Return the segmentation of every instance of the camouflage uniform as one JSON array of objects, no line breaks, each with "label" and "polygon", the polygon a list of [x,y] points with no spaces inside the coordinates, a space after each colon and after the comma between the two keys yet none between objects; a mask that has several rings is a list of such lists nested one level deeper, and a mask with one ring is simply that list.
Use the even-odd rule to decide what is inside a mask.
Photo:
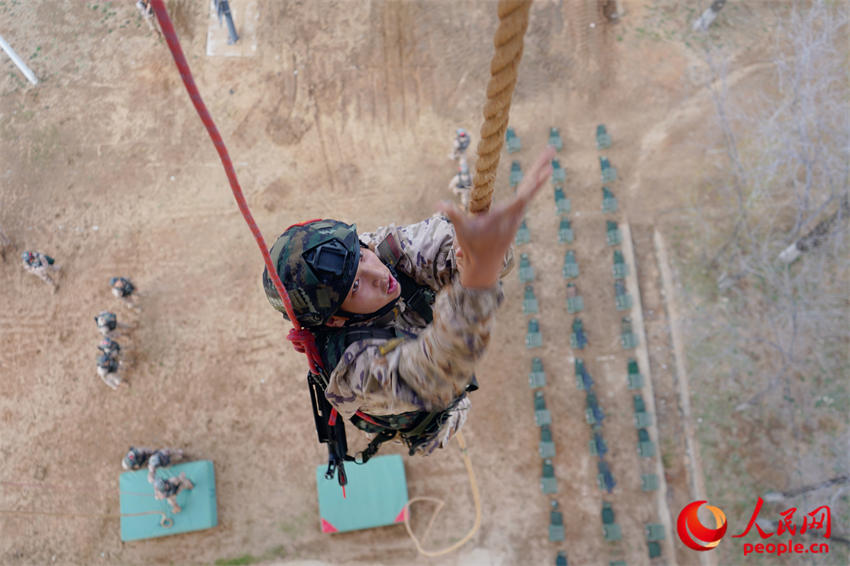
[{"label": "camouflage uniform", "polygon": [[158,500],[166,499],[171,506],[173,513],[178,513],[182,510],[176,502],[177,495],[185,489],[190,490],[194,489],[194,484],[187,478],[185,472],[181,472],[178,476],[167,478],[158,478],[154,483],[154,497]]},{"label": "camouflage uniform", "polygon": [[108,337],[104,337],[98,345],[98,349],[104,354],[111,358],[117,358],[120,356],[121,348],[118,342],[115,341]]},{"label": "camouflage uniform", "polygon": [[59,268],[51,257],[39,252],[32,252],[28,251],[22,253],[22,260],[23,268],[28,272],[37,276],[45,282],[53,286],[55,292],[56,283],[50,277],[48,273],[49,270],[59,271]]},{"label": "camouflage uniform", "polygon": [[172,460],[179,461],[183,456],[183,451],[178,449],[172,449],[164,448],[156,451],[151,455],[148,461],[148,479],[149,483],[154,483],[156,470],[161,467],[167,467],[171,465]]},{"label": "camouflage uniform", "polygon": [[325,396],[343,417],[350,418],[359,410],[374,416],[394,415],[415,411],[440,411],[455,402],[436,437],[419,450],[425,453],[444,446],[465,421],[470,404],[464,393],[473,376],[475,362],[481,358],[488,343],[494,314],[503,299],[501,285],[479,290],[462,288],[456,265],[453,225],[442,216],[436,215],[419,223],[404,227],[391,226],[359,235],[360,241],[374,249],[390,232],[394,233],[400,245],[402,256],[395,269],[408,274],[418,283],[438,292],[433,309],[433,320],[430,325],[400,299],[395,309],[388,315],[351,326],[381,326],[391,328],[407,338],[360,340],[348,346],[331,374]]},{"label": "camouflage uniform", "polygon": [[123,277],[112,277],[110,280],[110,285],[112,294],[123,302],[126,307],[139,311],[139,309],[134,295],[135,287],[130,280]]},{"label": "camouflage uniform", "polygon": [[106,384],[113,389],[117,389],[121,382],[121,381],[118,371],[120,367],[120,362],[117,358],[109,356],[108,354],[102,354],[97,357],[96,363],[97,365],[97,373]]},{"label": "camouflage uniform", "polygon": [[117,317],[114,313],[107,311],[103,311],[94,317],[98,330],[104,337],[113,340],[121,334],[121,329],[127,328],[127,326],[117,322]]},{"label": "camouflage uniform", "polygon": [[151,30],[156,32],[157,36],[161,38],[161,33],[155,22],[155,17],[150,0],[137,0],[136,7],[140,14],[145,20]]},{"label": "camouflage uniform", "polygon": [[463,129],[461,128],[456,131],[456,135],[453,141],[453,148],[452,152],[449,156],[450,159],[456,160],[465,156],[465,153],[471,143],[471,139],[468,133]]},{"label": "camouflage uniform", "polygon": [[458,172],[450,181],[449,188],[456,196],[460,197],[462,205],[464,209],[468,208],[472,186],[472,178],[465,157],[461,157]]},{"label": "camouflage uniform", "polygon": [[122,467],[126,470],[137,470],[145,466],[150,456],[154,454],[153,450],[145,448],[139,448],[131,446],[122,461]]}]

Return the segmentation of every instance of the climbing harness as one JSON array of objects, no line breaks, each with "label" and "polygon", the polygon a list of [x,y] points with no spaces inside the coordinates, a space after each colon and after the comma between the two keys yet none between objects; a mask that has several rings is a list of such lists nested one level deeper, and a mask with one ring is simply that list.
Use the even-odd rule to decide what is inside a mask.
[{"label": "climbing harness", "polygon": [[[344,462],[353,461],[359,464],[366,463],[378,450],[381,444],[398,437],[407,445],[410,455],[435,438],[450,413],[465,396],[466,391],[445,408],[438,411],[413,411],[400,414],[376,416],[359,411],[350,419],[353,425],[364,432],[374,435],[367,448],[354,457],[348,456],[344,425],[335,418],[337,414],[324,395],[330,379],[324,368],[335,368],[350,345],[366,339],[381,339],[386,341],[382,351],[387,352],[407,338],[416,337],[395,328],[374,325],[344,326],[339,328],[319,327],[314,332],[317,349],[321,353],[322,369],[319,373],[309,372],[308,377],[315,422],[320,442],[329,444],[329,466],[325,476],[329,479],[333,478],[334,472],[340,472],[339,481],[344,486]],[[411,277],[396,268],[402,256],[401,247],[394,235],[390,233],[377,247],[377,255],[399,282],[401,289],[400,299],[428,324],[433,320],[432,306],[435,299],[434,291],[426,286],[420,285]],[[390,313],[384,307],[378,312],[365,315],[367,320],[377,320]],[[478,388],[474,376],[467,390],[471,392]],[[393,312],[397,307],[395,301],[388,305]]]}]

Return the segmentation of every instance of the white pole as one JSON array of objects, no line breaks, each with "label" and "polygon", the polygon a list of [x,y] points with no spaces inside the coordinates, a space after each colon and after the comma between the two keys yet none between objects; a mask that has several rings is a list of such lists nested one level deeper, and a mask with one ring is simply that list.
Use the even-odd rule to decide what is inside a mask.
[{"label": "white pole", "polygon": [[27,66],[6,41],[0,35],[0,46],[12,60],[30,82],[35,85],[39,82],[35,75]]}]

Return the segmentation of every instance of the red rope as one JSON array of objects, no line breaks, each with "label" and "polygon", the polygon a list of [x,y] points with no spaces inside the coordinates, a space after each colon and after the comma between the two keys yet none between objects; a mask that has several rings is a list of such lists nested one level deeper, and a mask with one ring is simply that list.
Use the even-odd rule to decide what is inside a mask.
[{"label": "red rope", "polygon": [[250,211],[240,186],[232,163],[222,138],[200,95],[172,24],[162,0],[152,0],[151,3],[166,41],[190,98],[218,153],[231,187],[232,192],[242,215],[260,249],[266,268],[283,303],[290,320],[294,327],[290,332],[288,337],[297,351],[307,354],[311,371],[316,371],[321,365],[321,359],[318,353],[313,335],[309,331],[302,329],[296,317],[287,293],[271,260],[266,243]]},{"label": "red rope", "polygon": [[312,333],[308,330],[301,328],[291,328],[286,338],[292,343],[295,350],[299,352],[307,355],[311,371],[318,374],[318,368],[322,367],[321,358],[315,343],[315,339]]}]

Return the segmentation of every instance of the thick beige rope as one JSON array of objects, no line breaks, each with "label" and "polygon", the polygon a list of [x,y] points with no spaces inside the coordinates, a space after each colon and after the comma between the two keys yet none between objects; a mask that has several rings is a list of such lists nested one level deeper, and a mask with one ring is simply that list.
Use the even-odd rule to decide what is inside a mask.
[{"label": "thick beige rope", "polygon": [[[523,50],[523,40],[528,24],[528,15],[532,0],[500,0],[498,7],[499,25],[494,38],[495,53],[491,62],[491,76],[487,89],[487,99],[483,113],[486,122],[482,125],[473,187],[470,197],[469,211],[473,213],[486,212],[490,207],[496,173],[508,123],[510,105],[517,77],[517,73]],[[405,505],[404,524],[419,553],[428,557],[437,557],[455,551],[473,538],[481,525],[481,501],[477,483],[463,435],[458,431],[456,438],[461,450],[467,471],[475,509],[474,524],[465,536],[450,546],[439,550],[426,550],[422,545],[419,538],[414,535],[410,526],[410,504],[420,501],[429,501],[437,504],[422,537],[426,538],[436,518],[445,502],[436,498],[423,496],[410,499]]]},{"label": "thick beige rope", "polygon": [[490,66],[491,77],[487,87],[487,101],[483,110],[485,121],[481,128],[476,171],[470,196],[469,211],[473,213],[485,212],[489,209],[494,188],[494,183],[507,128],[512,97],[517,78],[518,67],[523,53],[523,40],[528,24],[528,15],[532,0],[500,0],[498,6],[499,25],[494,38],[495,52]]},{"label": "thick beige rope", "polygon": [[[164,511],[150,511],[135,513],[109,514],[95,513],[57,512],[17,509],[0,509],[0,513],[22,515],[70,516],[100,517],[113,518],[140,516],[154,514],[160,514],[160,525],[164,528],[170,528],[173,524],[173,519],[169,518]],[[0,486],[7,486],[42,489],[43,488],[54,488],[55,491],[63,492],[78,491],[83,491],[84,488],[57,485],[40,482],[36,483],[28,483],[0,481]],[[154,497],[154,493],[119,492],[122,494],[135,495]]]}]

